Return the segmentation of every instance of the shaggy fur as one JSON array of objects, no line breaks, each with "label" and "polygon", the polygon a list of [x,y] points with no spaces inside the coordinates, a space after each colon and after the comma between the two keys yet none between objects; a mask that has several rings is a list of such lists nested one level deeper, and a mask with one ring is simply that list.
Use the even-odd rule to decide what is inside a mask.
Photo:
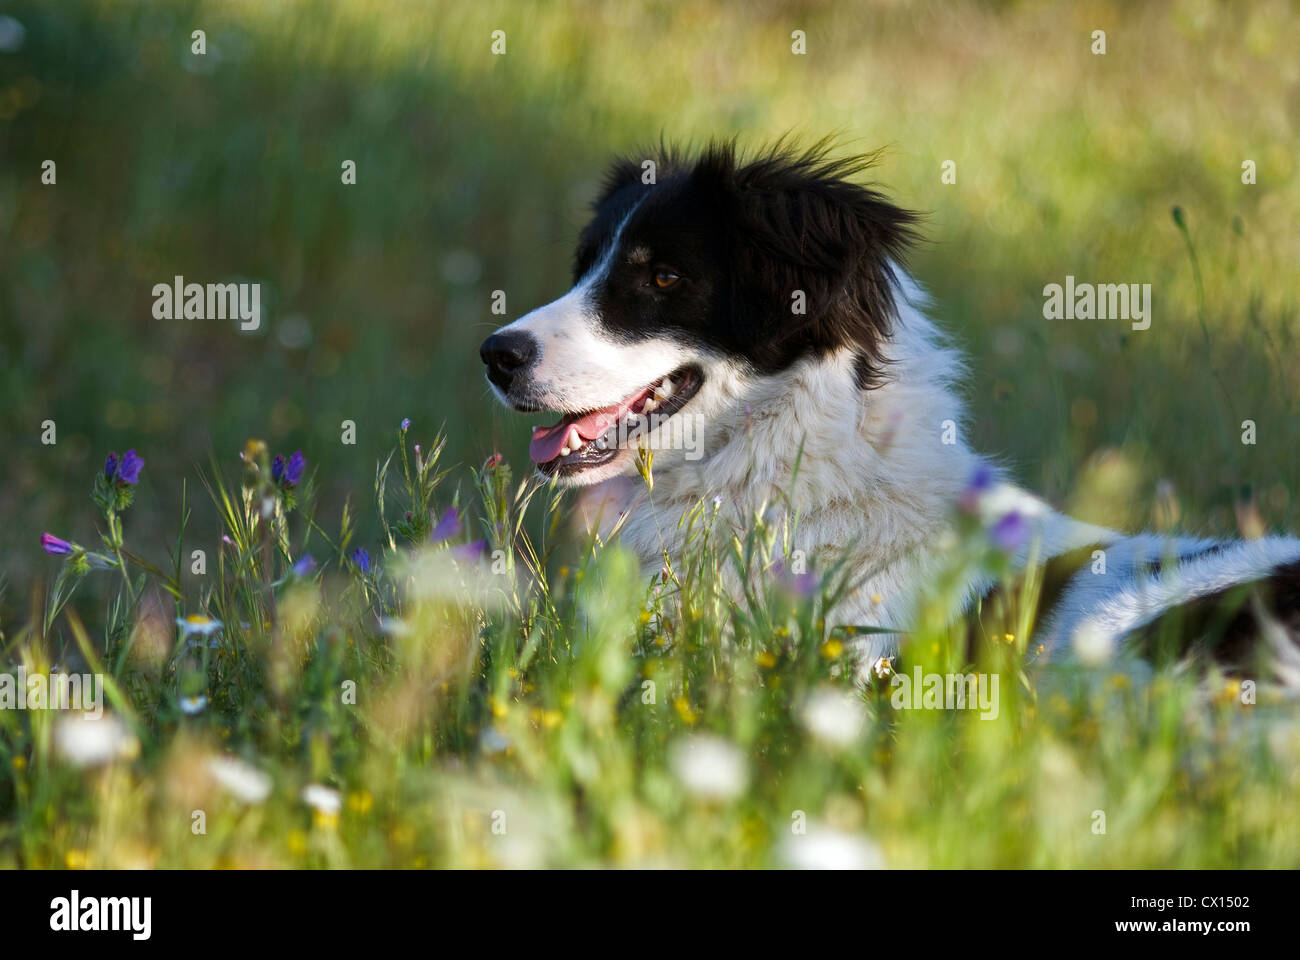
[{"label": "shaggy fur", "polygon": [[[782,146],[744,162],[731,144],[711,147],[693,162],[670,154],[658,157],[656,182],[646,183],[642,161],[615,163],[576,250],[573,290],[497,332],[482,347],[490,381],[503,402],[519,410],[557,410],[563,418],[554,428],[535,428],[534,455],[543,474],[581,488],[578,515],[607,534],[618,524],[622,540],[653,567],[681,547],[680,516],[702,499],[721,498],[722,516],[739,524],[793,490],[797,548],[820,569],[845,559],[857,585],[832,612],[829,623],[907,628],[919,593],[941,570],[957,501],[982,461],[965,443],[965,411],[957,391],[964,364],[927,316],[928,300],[902,266],[917,218],[854,181],[871,159],[832,160],[823,144],[801,154]],[[1015,510],[1028,519],[1039,558],[1051,558],[1093,544],[1106,551],[1106,574],[1078,571],[1042,622],[1039,642],[1064,648],[1083,631],[1093,643],[1113,644],[1180,604],[1221,595],[1235,584],[1269,580],[1300,559],[1300,540],[1280,538],[1234,543],[1124,535],[1064,517],[1039,499],[999,479],[982,501],[993,516]],[[636,474],[632,443],[619,446],[605,424],[640,420],[655,451],[653,499]],[[654,443],[673,418],[696,417],[703,443],[698,457]],[[862,664],[896,651],[898,636],[878,633],[861,642]],[[678,392],[661,400],[662,419],[636,411],[664,377]],[[973,575],[950,612],[955,617],[992,585]],[[956,442],[942,442],[947,422],[956,425]]]}]

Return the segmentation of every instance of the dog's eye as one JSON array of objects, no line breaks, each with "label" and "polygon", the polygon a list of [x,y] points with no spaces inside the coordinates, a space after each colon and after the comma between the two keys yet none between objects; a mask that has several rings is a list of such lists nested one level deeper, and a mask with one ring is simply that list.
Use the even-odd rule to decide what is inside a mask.
[{"label": "dog's eye", "polygon": [[654,275],[654,282],[656,286],[661,289],[667,289],[675,285],[681,279],[679,275],[668,270],[657,270]]}]

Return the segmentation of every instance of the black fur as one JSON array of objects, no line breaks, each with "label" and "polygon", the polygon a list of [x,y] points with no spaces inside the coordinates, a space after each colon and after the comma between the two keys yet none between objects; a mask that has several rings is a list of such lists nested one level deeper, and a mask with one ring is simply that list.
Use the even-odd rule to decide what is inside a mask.
[{"label": "black fur", "polygon": [[[741,159],[733,142],[711,145],[692,160],[662,148],[646,158],[656,161],[656,184],[643,184],[643,159],[627,158],[612,165],[595,206],[595,217],[581,234],[575,258],[575,283],[603,258],[610,242],[626,219],[615,260],[594,292],[602,324],[629,341],[671,332],[748,361],[758,372],[774,373],[809,355],[822,355],[846,346],[855,349],[857,381],[865,388],[876,383],[883,370],[882,346],[890,331],[895,308],[890,262],[903,264],[919,218],[854,180],[874,162],[874,156],[831,158],[828,140],[799,153],[782,142],[751,159]],[[653,275],[664,268],[683,277],[668,291],[655,288]],[[805,313],[792,312],[794,292],[804,292]],[[652,254],[647,263],[635,263],[630,255],[642,247]]]}]

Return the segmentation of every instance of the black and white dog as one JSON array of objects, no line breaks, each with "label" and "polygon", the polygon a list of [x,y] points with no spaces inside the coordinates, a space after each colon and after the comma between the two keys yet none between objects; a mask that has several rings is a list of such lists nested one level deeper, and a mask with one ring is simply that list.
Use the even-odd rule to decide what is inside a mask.
[{"label": "black and white dog", "polygon": [[[942,567],[957,502],[976,474],[992,477],[979,501],[985,513],[1018,512],[1032,532],[1019,561],[1104,550],[1105,576],[1086,563],[1072,571],[1050,609],[1042,610],[1037,642],[1068,652],[1080,639],[1110,647],[1175,607],[1211,602],[1238,584],[1259,583],[1286,623],[1255,607],[1239,610],[1232,629],[1258,635],[1271,624],[1285,633],[1300,606],[1300,539],[1276,538],[1223,542],[1119,533],[1073,520],[1005,481],[960,439],[965,410],[955,388],[964,364],[926,315],[926,297],[902,267],[917,218],[855,181],[870,159],[832,159],[823,144],[803,153],[780,146],[747,161],[725,144],[691,159],[662,155],[652,164],[627,159],[613,165],[577,245],[572,290],[496,332],[480,348],[492,389],[515,410],[560,412],[556,425],[534,428],[530,454],[540,473],[583,490],[579,510],[607,532],[618,522],[621,538],[654,568],[679,545],[679,517],[701,499],[721,497],[738,519],[794,490],[786,508],[798,512],[795,547],[820,564],[846,560],[858,584],[829,617],[829,624],[906,626],[921,589]],[[862,665],[896,652],[897,636],[875,633],[861,643]],[[636,474],[636,443],[653,448],[653,498]],[[993,586],[975,574],[952,616]],[[1287,642],[1280,666],[1300,681],[1293,647]]]}]

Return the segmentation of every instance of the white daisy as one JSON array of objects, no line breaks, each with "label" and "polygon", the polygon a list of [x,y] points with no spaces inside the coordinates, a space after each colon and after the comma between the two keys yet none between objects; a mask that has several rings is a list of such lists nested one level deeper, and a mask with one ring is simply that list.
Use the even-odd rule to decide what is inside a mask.
[{"label": "white daisy", "polygon": [[885,865],[883,854],[873,842],[863,836],[809,824],[806,833],[787,836],[780,845],[780,855],[785,865],[793,869],[816,870],[853,870],[882,869]]},{"label": "white daisy", "polygon": [[848,747],[857,741],[862,731],[866,718],[866,709],[861,700],[847,691],[838,688],[823,686],[812,693],[805,704],[802,713],[803,725],[815,739],[829,746],[840,748]]},{"label": "white daisy", "polygon": [[212,756],[207,763],[208,771],[220,785],[239,800],[248,804],[260,804],[269,796],[272,784],[268,776],[254,767],[237,758],[228,756]]},{"label": "white daisy", "polygon": [[85,715],[69,715],[59,717],[54,730],[54,741],[56,750],[61,757],[74,765],[84,767],[101,765],[118,758],[135,756],[139,750],[139,742],[118,716],[107,714],[97,718]]},{"label": "white daisy", "polygon": [[688,791],[704,799],[723,801],[733,799],[743,793],[748,784],[749,776],[747,760],[743,753],[729,741],[713,735],[703,734],[692,736],[675,744],[670,759],[675,773]]},{"label": "white daisy", "polygon": [[332,816],[336,815],[340,812],[342,803],[340,793],[335,789],[318,784],[309,784],[302,789],[302,800],[321,814]]}]

